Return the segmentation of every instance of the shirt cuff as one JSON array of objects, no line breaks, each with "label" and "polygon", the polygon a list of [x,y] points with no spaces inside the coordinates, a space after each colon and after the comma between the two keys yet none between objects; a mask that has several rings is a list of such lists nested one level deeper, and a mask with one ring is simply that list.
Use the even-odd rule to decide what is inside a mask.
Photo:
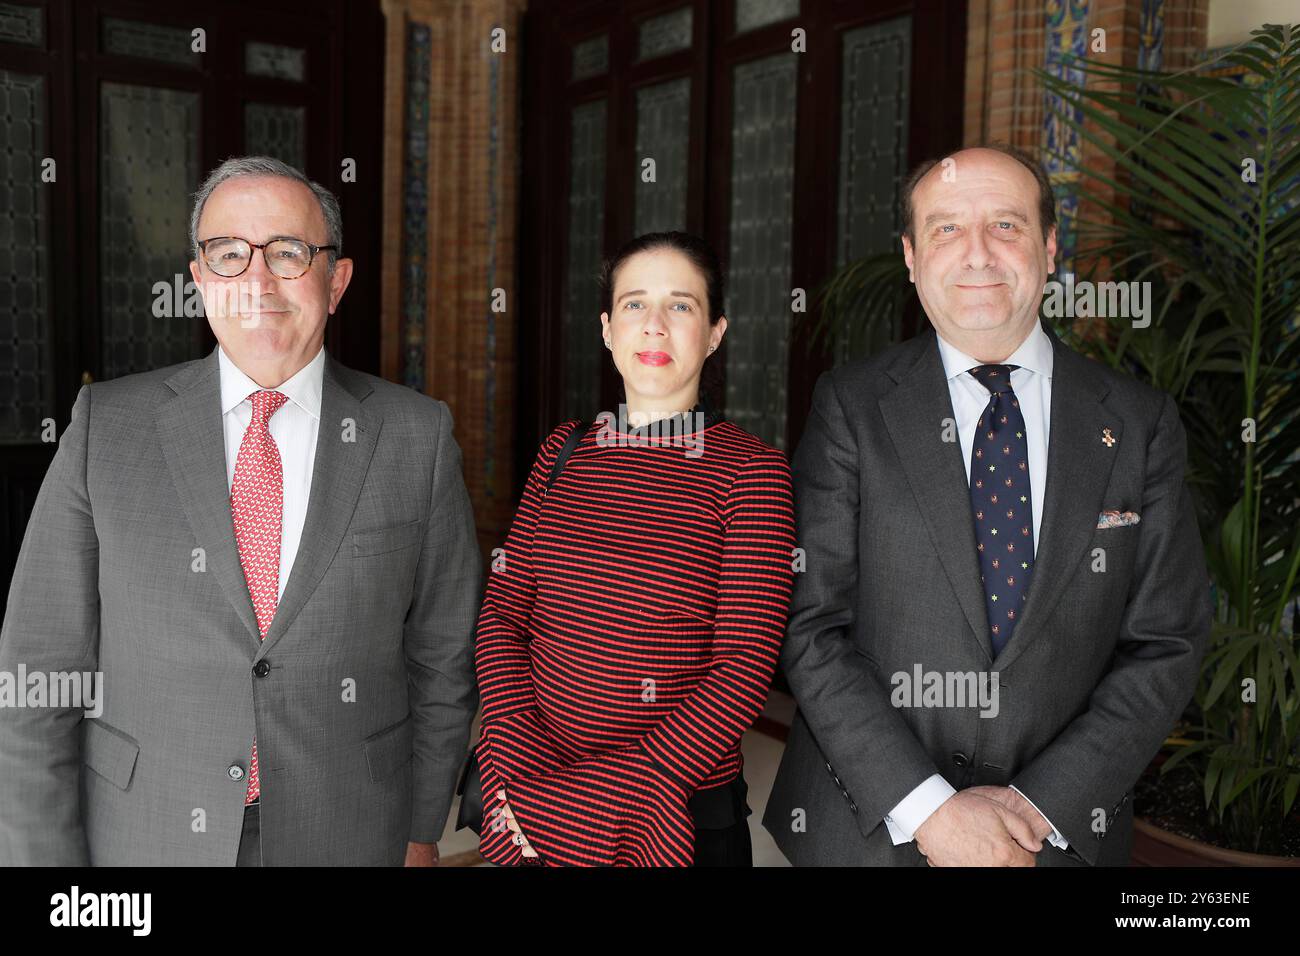
[{"label": "shirt cuff", "polygon": [[1010,789],[1014,790],[1024,798],[1031,806],[1035,811],[1039,813],[1052,829],[1052,831],[1048,836],[1048,841],[1054,846],[1065,851],[1068,847],[1068,842],[1060,833],[1051,822],[1023,792],[1013,785],[1010,785]]},{"label": "shirt cuff", "polygon": [[916,830],[948,799],[957,792],[942,775],[935,773],[916,787],[883,818],[894,846],[912,842]]}]

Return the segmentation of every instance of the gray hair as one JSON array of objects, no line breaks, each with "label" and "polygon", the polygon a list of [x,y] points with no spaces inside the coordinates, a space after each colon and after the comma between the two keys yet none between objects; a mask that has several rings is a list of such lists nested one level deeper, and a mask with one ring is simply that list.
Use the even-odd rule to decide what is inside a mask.
[{"label": "gray hair", "polygon": [[195,260],[199,258],[197,230],[202,211],[208,199],[217,186],[228,180],[241,177],[274,177],[290,179],[306,186],[313,192],[320,206],[326,226],[328,240],[326,244],[335,246],[335,250],[327,250],[330,271],[332,272],[337,258],[342,255],[342,218],[338,200],[330,190],[306,177],[301,171],[275,158],[264,156],[229,157],[211,172],[196,191],[190,219],[190,239]]}]

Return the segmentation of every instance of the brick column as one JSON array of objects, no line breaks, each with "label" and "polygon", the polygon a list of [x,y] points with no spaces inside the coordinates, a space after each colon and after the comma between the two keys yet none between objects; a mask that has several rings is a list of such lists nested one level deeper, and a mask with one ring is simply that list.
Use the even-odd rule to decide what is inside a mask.
[{"label": "brick column", "polygon": [[[967,66],[964,141],[968,144],[997,140],[1024,148],[1044,159],[1058,194],[1058,210],[1064,227],[1077,220],[1097,222],[1105,215],[1100,205],[1113,199],[1113,193],[1091,178],[1078,179],[1077,169],[1096,169],[1109,176],[1115,172],[1112,164],[1097,145],[1072,136],[1067,126],[1054,123],[1046,107],[1044,89],[1028,72],[1034,68],[1060,68],[1060,52],[1077,51],[1093,61],[1170,70],[1188,66],[1205,47],[1209,0],[1068,0],[972,0],[968,19]],[[1079,274],[1095,264],[1070,260],[1068,243],[1064,267]],[[1071,157],[1063,163],[1043,154],[1050,146],[1053,151],[1064,151]],[[1104,29],[1104,50],[1094,50],[1094,29]],[[1069,196],[1080,185],[1075,201]]]},{"label": "brick column", "polygon": [[[1042,144],[1043,90],[1027,73],[1028,69],[1044,67],[1048,0],[970,0],[968,19],[964,142],[1001,141],[1036,151]],[[1147,0],[1148,5],[1158,8],[1163,26],[1160,44],[1164,69],[1179,69],[1192,63],[1196,55],[1205,49],[1209,0]],[[1107,28],[1107,52],[1095,55],[1112,62],[1136,65],[1144,0],[1090,0],[1086,26]]]},{"label": "brick column", "polygon": [[[527,0],[384,0],[387,29],[382,335],[382,374],[447,402],[453,413],[484,557],[505,537],[512,511],[511,465],[515,374],[515,251],[518,201],[517,144],[522,12]],[[492,52],[492,30],[505,30],[505,53]]]},{"label": "brick column", "polygon": [[968,15],[965,116],[963,141],[968,145],[995,140],[1035,151],[1040,144],[1043,102],[1041,88],[1028,74],[1029,69],[1043,66],[1045,51],[1044,31],[1045,19],[1043,0],[971,0]]},{"label": "brick column", "polygon": [[1163,67],[1169,70],[1178,70],[1193,64],[1207,48],[1208,18],[1209,0],[1165,0],[1163,23]]},{"label": "brick column", "polygon": [[[1087,21],[1089,30],[1099,27],[1106,30],[1106,52],[1089,52],[1090,59],[1125,66],[1173,70],[1190,65],[1196,53],[1205,49],[1209,0],[1091,0]],[[1081,219],[1094,222],[1101,221],[1105,215],[1100,203],[1114,201],[1114,192],[1089,177],[1085,182],[1086,190],[1080,198],[1079,213]],[[1114,166],[1097,145],[1086,142],[1082,145],[1081,162],[1089,168],[1101,170],[1109,177],[1113,175]],[[1107,142],[1113,142],[1113,138],[1093,129],[1092,132]]]}]

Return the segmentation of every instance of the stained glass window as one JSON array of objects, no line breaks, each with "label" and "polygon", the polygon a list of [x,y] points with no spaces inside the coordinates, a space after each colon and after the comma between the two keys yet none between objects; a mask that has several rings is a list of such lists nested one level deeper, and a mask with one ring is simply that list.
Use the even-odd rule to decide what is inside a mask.
[{"label": "stained glass window", "polygon": [[[839,266],[864,256],[899,250],[898,191],[907,174],[909,73],[910,69],[911,17],[903,17],[847,31],[843,37],[837,259]],[[837,363],[869,353],[873,346],[853,323],[847,322],[836,331],[835,358]]]},{"label": "stained glass window", "polygon": [[791,245],[796,107],[796,53],[783,53],[735,66],[733,78],[732,159],[729,274],[726,398],[727,417],[777,447],[785,447],[788,355],[791,318]]},{"label": "stained glass window", "polygon": [[797,16],[800,10],[799,0],[735,0],[735,33],[741,33]]},{"label": "stained glass window", "polygon": [[44,78],[0,70],[0,315],[0,442],[30,441],[38,437],[41,419],[52,414],[48,333],[49,311],[49,185],[41,181],[42,162],[47,150]]},{"label": "stained glass window", "polygon": [[5,42],[36,46],[42,46],[44,42],[44,29],[43,8],[24,4],[0,3],[0,42]]},{"label": "stained glass window", "polygon": [[186,28],[107,17],[102,21],[102,40],[104,53],[154,60],[182,66],[199,67],[202,55],[192,49],[193,37],[190,30]]},{"label": "stained glass window", "polygon": [[609,66],[609,50],[608,35],[602,34],[574,45],[572,52],[572,80],[578,80],[607,73]]},{"label": "stained glass window", "polygon": [[245,146],[249,154],[268,155],[279,159],[300,170],[305,167],[305,133],[306,111],[304,107],[251,102],[245,105]]},{"label": "stained glass window", "polygon": [[245,45],[245,72],[251,75],[302,82],[305,78],[306,51],[300,48],[253,41]]},{"label": "stained glass window", "polygon": [[153,285],[161,281],[171,284],[179,273],[186,283],[190,256],[188,224],[192,192],[198,183],[199,94],[192,92],[106,82],[101,87],[100,120],[100,286],[104,377],[109,378],[137,371],[159,368],[195,357],[194,318],[171,314],[155,315]]},{"label": "stained glass window", "polygon": [[691,46],[693,22],[693,10],[689,6],[647,19],[641,24],[638,31],[638,59],[644,60],[687,49]]},{"label": "stained glass window", "polygon": [[591,420],[599,411],[601,362],[606,351],[603,346],[599,318],[601,307],[597,280],[603,254],[606,135],[606,104],[603,99],[574,106],[571,116],[571,162],[569,194],[568,260],[566,272],[566,305],[564,321],[565,360],[565,416]]},{"label": "stained glass window", "polygon": [[[685,229],[687,195],[690,93],[690,80],[684,77],[638,89],[636,98],[637,106],[635,217],[635,230],[638,235],[654,231]],[[646,159],[654,160],[654,181],[647,181]]]}]

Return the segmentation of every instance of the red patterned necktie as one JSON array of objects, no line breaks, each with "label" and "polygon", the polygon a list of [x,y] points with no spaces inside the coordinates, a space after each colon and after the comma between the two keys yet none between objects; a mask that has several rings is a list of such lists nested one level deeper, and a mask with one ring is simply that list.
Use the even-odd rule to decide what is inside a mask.
[{"label": "red patterned necktie", "polygon": [[[269,431],[269,419],[287,400],[287,396],[276,391],[262,390],[251,394],[252,417],[240,444],[231,490],[231,505],[236,543],[253,606],[261,638],[265,638],[276,611],[278,600],[283,501],[283,468],[279,451]],[[260,794],[257,747],[254,736],[245,804],[251,804]]]}]

